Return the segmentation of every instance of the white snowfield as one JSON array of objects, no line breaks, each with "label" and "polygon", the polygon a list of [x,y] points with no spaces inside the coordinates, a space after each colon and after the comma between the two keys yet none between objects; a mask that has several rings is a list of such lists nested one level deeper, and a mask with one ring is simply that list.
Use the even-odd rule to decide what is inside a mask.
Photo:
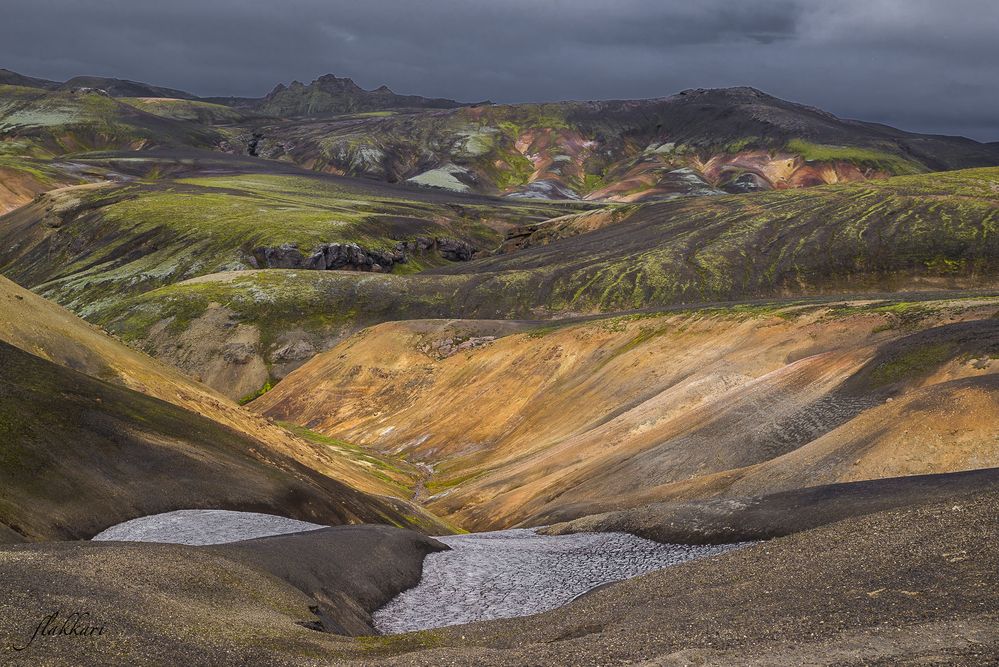
[{"label": "white snowfield", "polygon": [[697,558],[718,554],[741,545],[699,546],[661,544],[625,533],[586,533],[558,536],[537,535],[533,529],[513,529],[500,531],[436,538],[451,547],[451,551],[430,554],[425,558],[421,582],[417,586],[400,594],[374,614],[375,627],[382,633],[400,633],[475,621],[528,615],[556,608],[600,585],[633,577]]},{"label": "white snowfield", "polygon": [[170,512],[138,518],[110,527],[91,539],[98,541],[129,541],[171,543],[190,545],[213,545],[276,535],[316,530],[326,526],[268,514],[221,510],[179,510]]}]

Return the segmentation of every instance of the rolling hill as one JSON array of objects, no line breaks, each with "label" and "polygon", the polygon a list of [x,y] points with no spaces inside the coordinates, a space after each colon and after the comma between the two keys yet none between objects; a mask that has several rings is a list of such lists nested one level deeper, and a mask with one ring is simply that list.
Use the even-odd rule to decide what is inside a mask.
[{"label": "rolling hill", "polygon": [[[557,225],[554,241],[410,275],[377,275],[322,271],[257,270],[208,275],[153,290],[112,304],[92,319],[157,356],[191,372],[200,363],[175,349],[178,336],[213,358],[236,340],[231,322],[248,326],[267,343],[253,345],[252,358],[274,361],[274,354],[310,331],[312,350],[324,349],[350,331],[383,321],[429,318],[499,319],[555,319],[574,315],[745,299],[995,286],[996,235],[992,231],[999,208],[995,193],[999,179],[995,168],[904,177],[815,188],[647,204],[619,210],[589,232],[567,231],[563,222],[541,223],[536,228]],[[297,364],[275,370],[278,378]]]},{"label": "rolling hill", "polygon": [[593,319],[556,325],[460,321],[399,322],[372,327],[311,360],[250,405],[261,413],[432,466],[427,507],[473,530],[497,529],[525,522],[536,525],[669,498],[755,495],[830,483],[999,466],[999,450],[992,425],[999,414],[996,358],[999,354],[998,299],[991,297],[918,301],[808,302],[711,308]]}]

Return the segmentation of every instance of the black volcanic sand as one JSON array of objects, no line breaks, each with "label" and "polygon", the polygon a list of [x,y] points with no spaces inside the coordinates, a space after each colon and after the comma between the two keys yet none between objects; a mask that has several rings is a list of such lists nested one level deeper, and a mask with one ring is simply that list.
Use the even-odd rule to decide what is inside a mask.
[{"label": "black volcanic sand", "polygon": [[[349,544],[337,543],[336,531],[372,529],[333,529],[214,547],[182,547],[177,545],[64,543],[6,546],[0,552],[0,663],[17,665],[60,664],[265,664],[269,665],[392,664],[603,665],[657,659],[650,664],[954,664],[986,664],[999,658],[999,612],[996,575],[999,558],[999,489],[994,488],[937,504],[890,510],[845,520],[700,561],[683,564],[598,590],[561,608],[537,616],[485,622],[395,636],[349,638],[306,628],[326,616],[343,626],[366,617],[316,600],[334,590],[365,610],[415,579],[416,565],[434,545],[430,539],[386,528],[376,529],[377,550],[353,535]],[[31,632],[42,616],[55,610],[86,610],[108,629],[101,637],[47,637],[20,654],[8,648]]]},{"label": "black volcanic sand", "polygon": [[659,542],[681,544],[720,544],[771,539],[807,530],[848,518],[901,507],[911,507],[944,501],[949,498],[999,488],[999,467],[965,472],[912,476],[817,486],[755,497],[655,503],[636,508],[592,515],[550,526],[541,530],[544,534],[559,535],[582,532],[622,531]]}]

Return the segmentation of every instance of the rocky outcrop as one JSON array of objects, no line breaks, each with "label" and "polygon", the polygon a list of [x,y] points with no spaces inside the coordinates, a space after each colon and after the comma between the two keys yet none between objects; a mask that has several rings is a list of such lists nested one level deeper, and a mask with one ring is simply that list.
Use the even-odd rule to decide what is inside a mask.
[{"label": "rocky outcrop", "polygon": [[418,237],[414,239],[398,242],[394,250],[388,251],[364,248],[355,243],[324,243],[316,246],[307,257],[295,243],[287,243],[276,247],[268,246],[255,248],[248,263],[255,268],[287,268],[317,270],[346,270],[380,272],[389,272],[395,264],[406,264],[409,255],[435,252],[448,261],[469,261],[477,251],[475,247],[463,240],[447,237]]},{"label": "rocky outcrop", "polygon": [[472,350],[489,344],[496,340],[496,336],[474,336],[466,338],[456,337],[450,337],[440,340],[436,340],[425,343],[419,346],[420,351],[439,360],[449,357],[460,352]]},{"label": "rocky outcrop", "polygon": [[448,237],[431,238],[427,237],[418,237],[412,240],[400,242],[397,247],[402,253],[423,253],[436,251],[443,258],[450,261],[469,261],[476,252],[476,248],[465,241]]},{"label": "rocky outcrop", "polygon": [[215,100],[243,107],[250,107],[267,114],[282,117],[336,115],[399,108],[422,109],[451,109],[470,105],[449,99],[396,94],[385,86],[369,91],[358,86],[352,79],[326,74],[307,84],[295,80],[289,85],[279,84],[263,99],[229,98]]},{"label": "rocky outcrop", "polygon": [[394,263],[405,263],[406,259],[405,254],[400,251],[388,252],[366,249],[352,243],[326,243],[319,246],[306,260],[305,268],[317,270],[353,270],[378,272],[383,271],[390,271]]}]

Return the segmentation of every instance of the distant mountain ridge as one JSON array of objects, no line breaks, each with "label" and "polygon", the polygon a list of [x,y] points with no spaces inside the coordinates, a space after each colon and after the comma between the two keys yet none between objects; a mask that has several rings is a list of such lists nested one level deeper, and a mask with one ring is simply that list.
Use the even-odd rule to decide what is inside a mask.
[{"label": "distant mountain ridge", "polygon": [[[0,83],[11,83],[0,95],[0,139],[31,143],[37,155],[51,156],[88,150],[145,150],[162,146],[208,148],[227,153],[291,162],[310,170],[460,192],[524,199],[609,201],[628,204],[696,196],[803,187],[901,175],[999,165],[999,146],[956,137],[910,133],[882,124],[841,118],[818,108],[783,100],[751,87],[686,90],[670,96],[645,99],[508,104],[464,103],[449,99],[397,94],[384,85],[367,91],[350,78],[326,74],[308,83],[277,84],[265,97],[198,97],[184,91],[116,78],[82,76],[60,83],[0,70]],[[0,209],[28,200],[41,187],[32,173],[21,164],[18,192],[0,198]]]},{"label": "distant mountain ridge", "polygon": [[83,88],[90,88],[103,90],[113,97],[147,97],[195,100],[199,99],[196,95],[182,90],[156,86],[124,79],[94,76],[76,76],[58,86],[58,90],[73,90]]},{"label": "distant mountain ridge", "polygon": [[60,84],[59,82],[38,78],[26,76],[4,68],[0,68],[0,85],[11,85],[34,88],[40,88],[50,90],[57,88]]},{"label": "distant mountain ridge", "polygon": [[243,108],[249,108],[267,115],[282,117],[314,116],[357,113],[393,109],[450,109],[491,103],[487,102],[471,104],[444,98],[429,98],[417,95],[399,95],[384,85],[369,91],[360,87],[351,78],[325,74],[307,85],[295,80],[287,86],[279,84],[263,98],[218,97],[204,98],[208,101]]},{"label": "distant mountain ridge", "polygon": [[384,85],[369,91],[360,87],[350,78],[326,74],[307,84],[295,80],[287,86],[280,82],[264,97],[258,98],[231,96],[201,97],[183,90],[157,86],[131,80],[97,76],[76,76],[64,82],[31,77],[0,68],[0,85],[12,85],[49,90],[73,91],[83,88],[101,90],[114,97],[163,98],[202,101],[219,104],[281,117],[334,115],[394,109],[450,109],[488,104],[492,102],[465,103],[445,98],[429,98],[417,95],[399,95]]},{"label": "distant mountain ridge", "polygon": [[140,82],[110,77],[80,75],[62,82],[23,75],[7,69],[0,68],[0,85],[11,85],[55,91],[72,91],[80,89],[89,89],[102,90],[112,97],[150,97],[194,100],[199,99],[196,95],[182,90],[156,86]]},{"label": "distant mountain ridge", "polygon": [[521,198],[606,200],[626,203],[715,194],[789,188],[999,164],[999,149],[969,139],[909,133],[886,125],[839,118],[818,108],[783,100],[748,86],[722,89],[695,89],[656,99],[507,104],[460,108],[431,113],[373,115],[360,118],[301,118],[258,124],[238,140],[246,142],[245,152],[267,158],[288,160],[315,170],[395,182],[404,181],[446,189]]}]

